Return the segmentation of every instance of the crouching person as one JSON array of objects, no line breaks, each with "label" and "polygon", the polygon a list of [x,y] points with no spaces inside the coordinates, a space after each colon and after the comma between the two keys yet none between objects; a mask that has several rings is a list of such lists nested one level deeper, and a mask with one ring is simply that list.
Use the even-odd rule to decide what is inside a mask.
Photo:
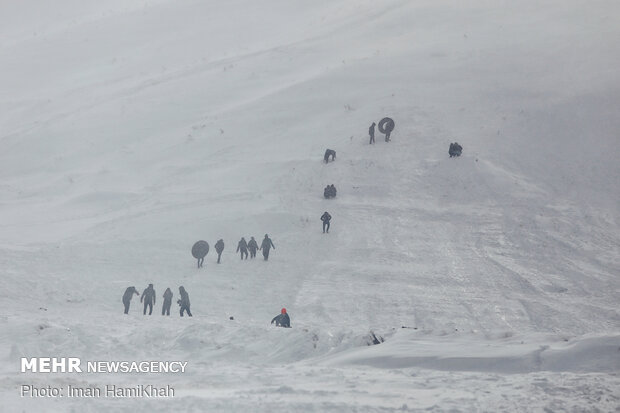
[{"label": "crouching person", "polygon": [[331,149],[326,149],[324,156],[324,159],[325,163],[328,163],[331,156],[331,160],[334,161],[336,157],[336,151],[335,151]]},{"label": "crouching person", "polygon": [[272,319],[271,324],[276,324],[276,326],[280,327],[291,328],[290,323],[290,319],[285,308],[282,308],[281,313],[281,314],[277,316]]},{"label": "crouching person", "polygon": [[124,314],[128,314],[129,309],[131,300],[134,294],[140,296],[135,287],[133,286],[132,286],[127,288],[122,298],[122,301],[124,305]]}]

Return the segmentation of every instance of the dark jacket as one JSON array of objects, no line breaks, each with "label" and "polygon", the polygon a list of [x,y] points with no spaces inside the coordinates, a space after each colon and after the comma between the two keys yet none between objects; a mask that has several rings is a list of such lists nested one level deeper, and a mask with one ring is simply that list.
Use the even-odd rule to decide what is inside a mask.
[{"label": "dark jacket", "polygon": [[287,327],[285,328],[290,328],[290,319],[288,313],[283,313],[285,314],[280,314],[272,319],[271,324],[276,323],[276,326]]},{"label": "dark jacket", "polygon": [[143,302],[143,300],[147,303],[153,302],[151,303],[155,304],[155,297],[156,295],[152,285],[149,285],[143,292],[140,301]]},{"label": "dark jacket", "polygon": [[326,212],[321,216],[321,220],[324,222],[328,222],[330,221],[332,217],[331,216],[328,212]]},{"label": "dark jacket", "polygon": [[164,301],[171,301],[172,297],[173,297],[173,293],[171,291],[168,287],[163,295]]},{"label": "dark jacket", "polygon": [[324,161],[327,162],[328,162],[329,157],[332,156],[332,160],[333,158],[335,161],[336,156],[336,152],[334,150],[328,149],[325,152],[324,157]]},{"label": "dark jacket", "polygon": [[266,237],[265,237],[262,242],[260,249],[262,250],[263,249],[269,250],[270,248],[274,248],[275,250],[275,247],[272,242],[270,238]]},{"label": "dark jacket", "polygon": [[130,302],[134,294],[139,295],[134,286],[130,286],[132,287],[128,287],[123,295],[122,301],[125,302]]},{"label": "dark jacket", "polygon": [[224,243],[222,239],[219,239],[215,245],[215,248],[218,253],[221,253],[224,249]]},{"label": "dark jacket", "polygon": [[248,245],[243,237],[239,242],[238,245],[236,252],[242,251],[246,251],[248,247]]},{"label": "dark jacket", "polygon": [[374,137],[375,131],[375,125],[377,125],[373,122],[371,126],[369,128],[369,135]]},{"label": "dark jacket", "polygon": [[255,239],[253,237],[248,243],[247,245],[249,249],[258,249],[258,245]]},{"label": "dark jacket", "polygon": [[186,291],[182,286],[181,288],[180,286],[179,291],[181,298],[178,302],[181,306],[190,307],[190,302],[188,293]]}]

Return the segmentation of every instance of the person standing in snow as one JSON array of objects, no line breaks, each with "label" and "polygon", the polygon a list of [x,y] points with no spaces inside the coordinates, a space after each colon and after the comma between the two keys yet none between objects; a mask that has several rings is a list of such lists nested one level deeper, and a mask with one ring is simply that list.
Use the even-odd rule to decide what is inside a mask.
[{"label": "person standing in snow", "polygon": [[155,291],[153,288],[153,284],[149,284],[149,286],[144,290],[142,295],[141,298],[141,302],[144,302],[144,307],[143,314],[146,315],[147,306],[149,309],[149,315],[153,314],[152,313],[154,303],[155,305],[155,300],[156,296]]},{"label": "person standing in snow", "polygon": [[369,128],[369,132],[370,140],[369,144],[371,144],[375,143],[375,122],[373,122]]},{"label": "person standing in snow", "polygon": [[248,257],[248,245],[244,238],[245,237],[242,237],[238,244],[238,246],[236,252],[240,252],[241,258],[241,260],[243,260],[245,255],[245,259],[249,258]]},{"label": "person standing in snow", "polygon": [[130,302],[134,294],[139,296],[140,295],[136,290],[135,286],[131,286],[126,289],[126,290],[124,294],[123,293],[122,301],[124,305],[124,314],[128,314],[129,309],[130,305]]},{"label": "person standing in snow", "polygon": [[170,310],[173,294],[170,289],[171,288],[167,288],[163,296],[164,299],[162,309],[162,316],[165,315],[170,315]]},{"label": "person standing in snow", "polygon": [[221,255],[224,249],[224,244],[223,239],[219,239],[215,245],[215,248],[218,255],[217,263],[219,264],[220,263]]},{"label": "person standing in snow", "polygon": [[190,302],[188,293],[186,291],[183,286],[179,286],[179,291],[181,298],[177,302],[180,306],[180,316],[183,317],[185,311],[186,311],[188,316],[192,318],[192,315],[190,309]]},{"label": "person standing in snow", "polygon": [[272,319],[271,324],[275,323],[277,327],[291,328],[289,315],[287,313],[286,309],[282,307],[281,314],[277,316]]},{"label": "person standing in snow", "polygon": [[321,219],[323,223],[323,233],[329,232],[331,216],[326,210],[323,215],[322,214]]},{"label": "person standing in snow", "polygon": [[252,235],[251,239],[248,244],[248,248],[250,252],[250,258],[254,258],[256,257],[256,253],[258,249],[259,248],[257,243],[253,236]]},{"label": "person standing in snow", "polygon": [[263,240],[260,248],[263,252],[264,260],[267,261],[269,256],[270,250],[272,247],[275,251],[275,247],[271,240],[268,236],[268,234],[265,234],[265,236]]}]

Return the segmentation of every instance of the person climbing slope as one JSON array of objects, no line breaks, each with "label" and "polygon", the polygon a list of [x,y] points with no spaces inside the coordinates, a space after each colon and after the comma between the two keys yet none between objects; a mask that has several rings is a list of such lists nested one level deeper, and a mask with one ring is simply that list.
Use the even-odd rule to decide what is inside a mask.
[{"label": "person climbing slope", "polygon": [[184,287],[180,285],[179,290],[179,291],[181,298],[177,302],[180,306],[180,316],[183,317],[185,311],[186,311],[188,316],[192,318],[192,315],[190,309],[190,303],[189,296]]},{"label": "person climbing slope", "polygon": [[329,233],[331,216],[326,210],[322,216],[321,215],[321,219],[323,222],[323,233]]},{"label": "person climbing slope", "polygon": [[245,239],[245,238],[242,237],[238,244],[238,246],[236,252],[240,252],[241,258],[243,260],[245,255],[245,259],[249,258],[248,257],[248,245]]},{"label": "person climbing slope", "polygon": [[275,247],[272,241],[268,236],[268,234],[265,234],[265,236],[263,240],[260,248],[263,252],[264,260],[267,261],[269,256],[270,250],[272,247],[275,251]]},{"label": "person climbing slope", "polygon": [[217,261],[218,265],[220,263],[221,255],[224,249],[224,243],[223,239],[219,239],[215,245],[215,248],[218,255]]},{"label": "person climbing slope", "polygon": [[171,302],[172,300],[173,294],[170,289],[171,288],[167,288],[163,296],[164,299],[162,309],[162,315],[170,315]]},{"label": "person climbing slope", "polygon": [[370,140],[369,144],[371,144],[375,143],[375,122],[373,122],[369,128],[369,132]]},{"label": "person climbing slope", "polygon": [[144,290],[142,295],[140,301],[144,303],[144,307],[143,314],[146,315],[147,306],[149,309],[149,315],[153,314],[152,313],[154,303],[155,305],[155,300],[156,296],[155,291],[153,287],[153,284],[149,284],[149,286]]},{"label": "person climbing slope", "polygon": [[248,247],[250,254],[250,258],[254,258],[256,257],[256,253],[259,248],[259,247],[254,237],[252,236],[250,241],[248,243]]}]

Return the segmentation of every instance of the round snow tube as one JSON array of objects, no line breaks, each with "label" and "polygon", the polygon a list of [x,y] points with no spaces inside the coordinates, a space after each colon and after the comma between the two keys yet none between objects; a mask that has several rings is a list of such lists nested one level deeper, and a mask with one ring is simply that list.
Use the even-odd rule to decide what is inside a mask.
[{"label": "round snow tube", "polygon": [[203,258],[208,254],[209,250],[209,245],[206,241],[202,240],[200,240],[195,243],[192,248],[192,253],[193,257],[197,259],[201,259]]},{"label": "round snow tube", "polygon": [[390,133],[392,132],[395,126],[394,120],[388,117],[385,117],[380,121],[378,125],[378,129],[381,133],[385,134]]}]

